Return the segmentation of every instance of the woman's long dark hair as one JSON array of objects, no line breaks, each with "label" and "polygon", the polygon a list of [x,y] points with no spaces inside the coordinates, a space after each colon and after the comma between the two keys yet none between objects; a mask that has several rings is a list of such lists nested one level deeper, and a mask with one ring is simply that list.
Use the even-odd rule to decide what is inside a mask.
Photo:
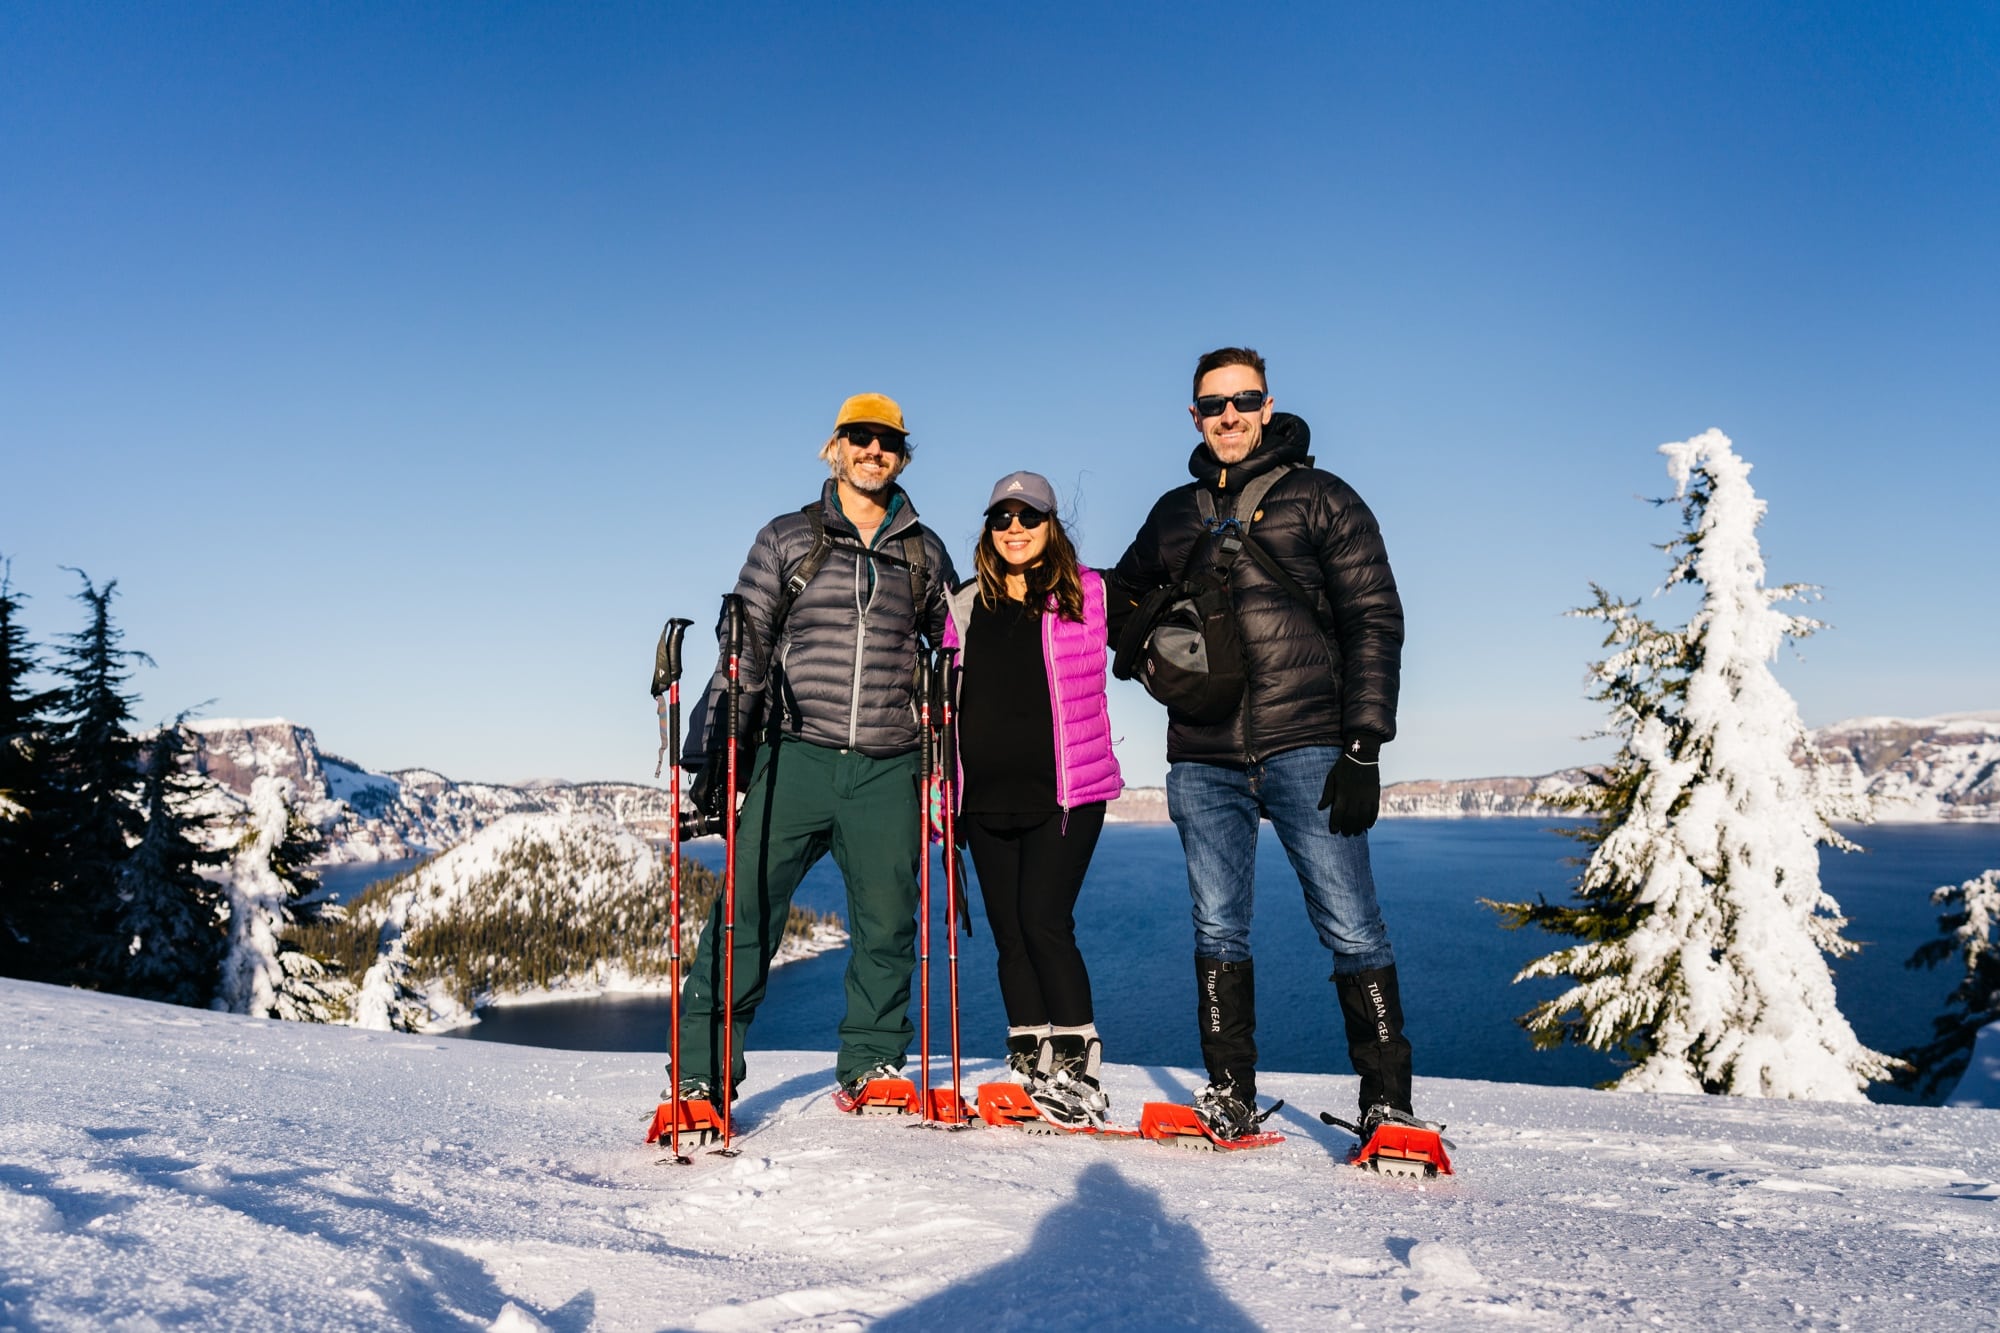
[{"label": "woman's long dark hair", "polygon": [[[1052,597],[1059,617],[1078,624],[1083,621],[1083,593],[1078,556],[1059,518],[1051,512],[1045,519],[1050,534],[1040,560],[1026,571],[1027,606],[1037,614],[1048,607]],[[991,611],[1005,596],[1006,567],[993,544],[991,531],[983,525],[974,555],[981,604]]]}]

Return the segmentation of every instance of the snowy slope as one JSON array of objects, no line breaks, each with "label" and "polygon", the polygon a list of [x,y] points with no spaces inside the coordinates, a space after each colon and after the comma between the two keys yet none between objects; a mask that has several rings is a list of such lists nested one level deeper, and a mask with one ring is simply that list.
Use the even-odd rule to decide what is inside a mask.
[{"label": "snowy slope", "polygon": [[[659,1056],[558,1052],[238,1018],[1,980],[0,1328],[835,1329],[1096,1327],[1248,1329],[1614,1326],[1995,1328],[2000,1315],[2000,1112],[1658,1096],[1420,1079],[1420,1107],[1450,1121],[1462,1174],[1422,1187],[1376,1179],[1336,1163],[1343,1140],[1309,1112],[1347,1109],[1351,1079],[1269,1074],[1266,1089],[1294,1103],[1273,1122],[1292,1138],[1280,1148],[1221,1158],[1136,1142],[1046,1141],[986,1128],[951,1134],[835,1114],[827,1054],[753,1052],[741,1157],[670,1168],[638,1141],[661,1080]],[[1117,1067],[1107,1073],[1116,1108],[1190,1091],[1187,1071]]]},{"label": "snowy slope", "polygon": [[405,924],[415,929],[458,910],[478,884],[501,885],[528,878],[512,865],[525,848],[541,851],[567,899],[579,903],[614,899],[653,879],[659,859],[650,844],[598,812],[580,811],[562,815],[543,813],[505,815],[409,873],[404,882],[413,895]]}]

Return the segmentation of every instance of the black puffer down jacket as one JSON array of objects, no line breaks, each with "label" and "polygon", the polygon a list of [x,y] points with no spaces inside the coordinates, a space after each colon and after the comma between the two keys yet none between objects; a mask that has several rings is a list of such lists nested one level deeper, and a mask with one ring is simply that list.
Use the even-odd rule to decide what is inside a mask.
[{"label": "black puffer down jacket", "polygon": [[[1377,521],[1356,492],[1338,477],[1311,466],[1309,427],[1296,415],[1275,413],[1256,452],[1236,466],[1222,469],[1204,443],[1196,446],[1188,466],[1198,480],[1162,495],[1113,572],[1108,597],[1113,643],[1138,600],[1153,588],[1179,581],[1203,527],[1196,493],[1204,487],[1216,495],[1216,513],[1230,512],[1229,494],[1275,466],[1296,465],[1268,493],[1250,534],[1303,590],[1316,598],[1329,633],[1245,551],[1229,574],[1249,680],[1244,703],[1225,721],[1201,726],[1169,710],[1168,761],[1240,764],[1306,745],[1338,745],[1357,736],[1393,740],[1404,628],[1402,608]],[[1212,566],[1215,543],[1207,542],[1202,567]]]},{"label": "black puffer down jacket", "polygon": [[[900,492],[867,557],[859,551],[859,533],[834,502],[835,483],[829,480],[822,491],[821,511],[832,546],[822,566],[794,602],[775,648],[776,672],[770,670],[770,626],[787,580],[813,547],[811,519],[801,510],[780,515],[759,531],[733,590],[745,599],[749,624],[739,670],[744,703],[738,733],[746,743],[758,739],[773,716],[785,734],[811,743],[880,758],[909,753],[919,746],[919,722],[912,695],[919,636],[932,645],[941,642],[955,572],[941,539],[920,523],[907,495]],[[692,711],[683,761],[696,767],[709,752],[708,718],[723,718],[727,661],[719,661],[705,695]],[[921,534],[925,554],[924,605],[915,608],[903,537],[913,530]]]}]

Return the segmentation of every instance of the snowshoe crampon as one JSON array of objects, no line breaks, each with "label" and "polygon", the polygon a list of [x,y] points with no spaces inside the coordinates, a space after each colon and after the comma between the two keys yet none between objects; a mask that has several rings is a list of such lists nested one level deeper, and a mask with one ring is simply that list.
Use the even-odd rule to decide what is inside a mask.
[{"label": "snowshoe crampon", "polygon": [[952,1126],[968,1125],[976,1114],[971,1103],[947,1085],[930,1088],[926,1119],[930,1123]]},{"label": "snowshoe crampon", "polygon": [[1205,1125],[1192,1107],[1176,1103],[1148,1102],[1142,1109],[1139,1131],[1146,1138],[1198,1150],[1239,1150],[1272,1146],[1284,1142],[1284,1135],[1275,1132],[1257,1131],[1232,1139],[1218,1136]]},{"label": "snowshoe crampon", "polygon": [[1139,1137],[1139,1128],[1100,1123],[1064,1124],[1049,1117],[1022,1085],[1008,1082],[981,1084],[978,1089],[978,1115],[988,1126],[1017,1127],[1027,1133],[1044,1135],[1089,1134],[1110,1137]]},{"label": "snowshoe crampon", "polygon": [[[679,1139],[684,1146],[701,1147],[722,1138],[724,1129],[721,1117],[709,1100],[697,1098],[684,1098],[679,1103]],[[674,1102],[664,1101],[658,1105],[645,1139],[648,1144],[672,1145],[675,1129]]]},{"label": "snowshoe crampon", "polygon": [[857,1090],[839,1086],[833,1093],[834,1105],[844,1113],[863,1115],[878,1115],[919,1114],[922,1106],[917,1088],[911,1080],[902,1078],[878,1078],[867,1081]]},{"label": "snowshoe crampon", "polygon": [[[1385,1122],[1380,1124],[1355,1149],[1349,1159],[1351,1164],[1389,1177],[1420,1180],[1454,1173],[1444,1141],[1436,1129],[1422,1126]],[[1321,1120],[1359,1135],[1360,1127],[1322,1112]]]}]

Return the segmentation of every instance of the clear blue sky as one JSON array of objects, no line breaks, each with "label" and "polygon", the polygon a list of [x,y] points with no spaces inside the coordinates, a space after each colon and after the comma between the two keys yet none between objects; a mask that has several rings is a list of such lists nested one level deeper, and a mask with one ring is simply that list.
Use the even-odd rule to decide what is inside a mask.
[{"label": "clear blue sky", "polygon": [[[148,721],[213,697],[212,715],[292,717],[369,766],[430,765],[458,778],[650,778],[654,741],[645,681],[658,625],[672,613],[709,623],[758,525],[816,493],[817,450],[843,395],[877,389],[903,401],[920,448],[906,485],[963,563],[990,482],[1018,466],[1045,471],[1072,501],[1086,559],[1113,562],[1158,492],[1185,480],[1187,375],[1202,350],[1247,341],[1269,356],[1277,404],[1310,420],[1320,461],[1357,486],[1382,520],[1409,612],[1401,738],[1386,754],[1390,779],[1540,772],[1603,755],[1582,674],[1597,636],[1563,615],[1595,579],[1631,596],[1656,587],[1675,515],[1638,502],[1668,488],[1655,445],[1719,426],[1755,464],[1771,578],[1823,583],[1829,631],[1780,668],[1808,720],[2000,707],[1992,529],[2000,487],[2000,13],[1992,4],[878,5],[6,5],[0,20],[0,542],[42,641],[76,624],[69,564],[118,583]],[[1114,702],[1131,779],[1160,780],[1164,714],[1127,686]]]}]

